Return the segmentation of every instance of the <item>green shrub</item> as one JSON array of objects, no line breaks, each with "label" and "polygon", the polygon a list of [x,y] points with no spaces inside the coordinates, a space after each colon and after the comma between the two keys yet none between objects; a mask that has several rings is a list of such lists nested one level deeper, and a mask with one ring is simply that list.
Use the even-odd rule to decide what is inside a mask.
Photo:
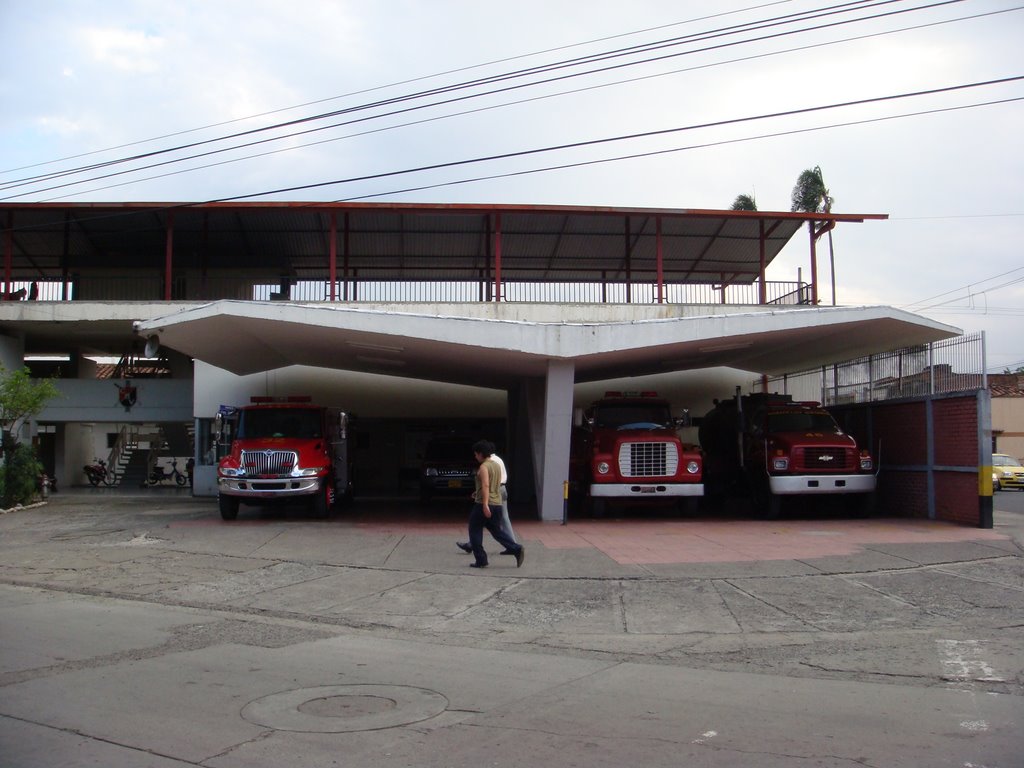
[{"label": "green shrub", "polygon": [[36,456],[34,449],[30,445],[20,444],[10,453],[10,460],[0,473],[0,498],[5,499],[4,503],[10,506],[30,503],[39,497],[38,482],[40,474],[43,470],[43,466]]}]

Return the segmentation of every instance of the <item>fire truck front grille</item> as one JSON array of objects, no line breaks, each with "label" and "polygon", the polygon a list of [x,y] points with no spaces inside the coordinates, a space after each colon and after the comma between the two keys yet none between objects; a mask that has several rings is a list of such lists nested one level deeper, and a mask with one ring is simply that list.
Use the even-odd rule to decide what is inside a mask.
[{"label": "fire truck front grille", "polygon": [[659,477],[674,476],[677,470],[679,458],[677,448],[674,443],[659,442],[641,442],[639,443],[623,443],[620,448],[618,459],[620,475],[624,477]]},{"label": "fire truck front grille", "polygon": [[297,464],[297,454],[293,451],[263,450],[265,451],[241,451],[241,462],[247,474],[254,475],[274,475],[289,474]]},{"label": "fire truck front grille", "polygon": [[846,472],[855,471],[858,467],[858,456],[855,450],[846,448],[808,447],[794,449],[794,459],[795,469],[800,470],[830,472]]}]

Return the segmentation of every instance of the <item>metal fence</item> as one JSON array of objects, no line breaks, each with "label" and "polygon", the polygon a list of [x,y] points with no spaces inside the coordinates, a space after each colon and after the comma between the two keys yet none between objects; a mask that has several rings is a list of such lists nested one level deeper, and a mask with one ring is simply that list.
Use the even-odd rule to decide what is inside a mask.
[{"label": "metal fence", "polygon": [[794,399],[818,401],[826,405],[872,402],[918,396],[984,389],[988,386],[985,371],[985,335],[981,332],[919,346],[900,349],[797,373],[768,378],[766,387],[761,379],[751,385],[751,391],[777,392],[794,395]]},{"label": "metal fence", "polygon": [[[761,303],[761,286],[759,282],[745,285],[726,285],[707,283],[662,284],[660,297],[657,284],[649,282],[532,282],[511,280],[500,283],[501,301],[512,303],[619,303],[650,304],[662,302],[669,304],[714,305],[757,305]],[[331,300],[330,280],[246,275],[241,272],[230,276],[176,276],[171,287],[171,299],[186,301],[236,300],[317,302]],[[375,280],[347,278],[334,281],[334,302],[398,303],[403,302],[440,303],[489,302],[496,300],[494,281],[460,277],[432,280]],[[11,280],[3,297],[9,300],[82,301],[158,301],[164,298],[164,281],[157,274],[125,276],[75,276],[63,283],[59,280]],[[764,287],[765,303],[783,306],[810,306],[810,286],[794,281],[767,281]]]}]

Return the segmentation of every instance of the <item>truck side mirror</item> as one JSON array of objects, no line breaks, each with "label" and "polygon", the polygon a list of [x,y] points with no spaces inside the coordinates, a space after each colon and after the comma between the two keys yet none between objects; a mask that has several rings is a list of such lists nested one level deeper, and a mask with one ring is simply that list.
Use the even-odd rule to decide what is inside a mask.
[{"label": "truck side mirror", "polygon": [[674,419],[675,428],[678,429],[687,428],[692,426],[692,418],[688,409],[684,409],[681,415]]},{"label": "truck side mirror", "polygon": [[349,415],[345,412],[339,412],[338,417],[338,425],[341,438],[347,438],[347,427],[349,423]]},{"label": "truck side mirror", "polygon": [[214,418],[214,423],[213,432],[215,441],[219,443],[221,440],[223,434],[224,422],[224,417],[219,411]]}]

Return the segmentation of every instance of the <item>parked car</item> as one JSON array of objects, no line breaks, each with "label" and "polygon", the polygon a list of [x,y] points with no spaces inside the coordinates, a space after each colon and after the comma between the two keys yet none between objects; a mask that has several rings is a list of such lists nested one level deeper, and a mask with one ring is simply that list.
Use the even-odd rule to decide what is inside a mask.
[{"label": "parked car", "polygon": [[426,446],[421,464],[419,480],[419,497],[421,503],[429,503],[434,496],[458,496],[468,500],[474,489],[477,466],[472,449],[474,439],[468,438],[464,439],[449,437],[433,438]]},{"label": "parked car", "polygon": [[1024,468],[1021,461],[1004,454],[993,454],[993,471],[992,478],[994,491],[1005,489],[1024,489]]}]

